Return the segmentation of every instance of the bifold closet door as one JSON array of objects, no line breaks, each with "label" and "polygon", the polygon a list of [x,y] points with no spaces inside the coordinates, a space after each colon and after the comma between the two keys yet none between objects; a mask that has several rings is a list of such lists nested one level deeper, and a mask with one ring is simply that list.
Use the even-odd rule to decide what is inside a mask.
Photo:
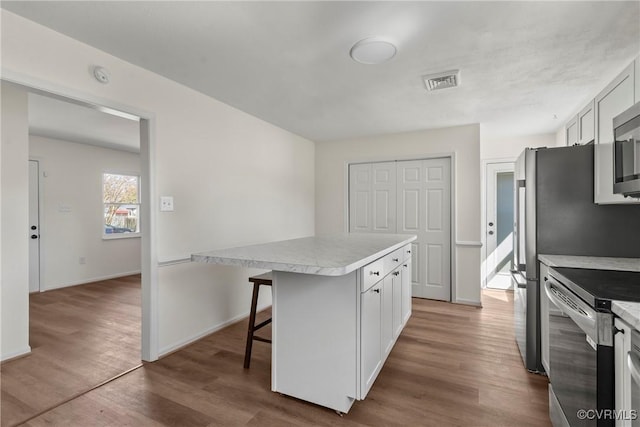
[{"label": "bifold closet door", "polygon": [[349,168],[349,232],[368,232],[414,234],[418,237],[412,246],[412,296],[449,301],[451,297],[451,165],[450,157],[420,160],[358,164],[352,164]]}]

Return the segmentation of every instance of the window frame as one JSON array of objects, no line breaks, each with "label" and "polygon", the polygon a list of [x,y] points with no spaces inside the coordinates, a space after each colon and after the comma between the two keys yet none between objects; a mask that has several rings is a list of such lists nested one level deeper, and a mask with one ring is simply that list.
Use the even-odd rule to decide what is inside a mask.
[{"label": "window frame", "polygon": [[[102,240],[113,240],[135,238],[140,238],[141,234],[140,230],[141,226],[140,222],[142,217],[141,213],[142,205],[140,200],[141,192],[141,176],[139,172],[130,172],[106,170],[101,173],[101,218]],[[125,233],[105,233],[105,208],[109,205],[122,205],[137,206],[137,227],[138,231]],[[136,197],[137,203],[105,203],[105,175],[117,175],[129,177],[135,177],[137,186]]]}]

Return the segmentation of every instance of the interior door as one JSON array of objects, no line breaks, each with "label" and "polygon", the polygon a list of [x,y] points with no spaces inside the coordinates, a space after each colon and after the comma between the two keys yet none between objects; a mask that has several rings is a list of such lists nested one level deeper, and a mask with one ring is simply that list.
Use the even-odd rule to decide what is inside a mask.
[{"label": "interior door", "polygon": [[418,297],[451,301],[451,171],[450,158],[442,158],[397,162],[398,184],[398,225],[397,232],[404,234],[417,234],[417,240],[412,243],[413,284],[412,295]]},{"label": "interior door", "polygon": [[490,288],[507,289],[511,287],[510,273],[511,263],[513,256],[514,193],[514,162],[494,163],[487,164],[486,173],[486,233],[485,237],[486,245],[486,286]]},{"label": "interior door", "polygon": [[39,161],[29,160],[29,167],[29,233],[28,235],[30,240],[29,247],[29,292],[38,292],[40,289],[40,235],[39,212]]},{"label": "interior door", "polygon": [[365,232],[415,234],[418,239],[412,243],[412,296],[450,301],[451,294],[451,170],[450,157],[420,160],[358,164],[349,165],[349,232]]}]

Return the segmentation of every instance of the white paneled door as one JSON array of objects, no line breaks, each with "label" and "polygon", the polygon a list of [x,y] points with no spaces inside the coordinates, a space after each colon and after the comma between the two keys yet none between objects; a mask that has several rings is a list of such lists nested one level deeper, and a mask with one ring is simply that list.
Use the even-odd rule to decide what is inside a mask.
[{"label": "white paneled door", "polygon": [[451,297],[451,167],[450,157],[431,159],[350,165],[349,204],[349,228],[351,232],[373,232],[411,234],[417,235],[417,240],[412,243],[412,296],[449,301]]}]

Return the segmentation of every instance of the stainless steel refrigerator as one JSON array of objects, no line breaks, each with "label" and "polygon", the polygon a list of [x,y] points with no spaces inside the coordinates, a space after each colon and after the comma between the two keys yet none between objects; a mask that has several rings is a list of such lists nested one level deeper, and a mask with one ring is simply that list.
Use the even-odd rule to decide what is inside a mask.
[{"label": "stainless steel refrigerator", "polygon": [[541,362],[540,299],[539,254],[620,257],[640,257],[640,205],[596,205],[593,201],[594,175],[594,145],[527,149],[517,159],[514,177],[515,207],[513,268],[511,272],[514,289],[514,317],[516,340],[526,368],[533,372],[545,372]]}]

